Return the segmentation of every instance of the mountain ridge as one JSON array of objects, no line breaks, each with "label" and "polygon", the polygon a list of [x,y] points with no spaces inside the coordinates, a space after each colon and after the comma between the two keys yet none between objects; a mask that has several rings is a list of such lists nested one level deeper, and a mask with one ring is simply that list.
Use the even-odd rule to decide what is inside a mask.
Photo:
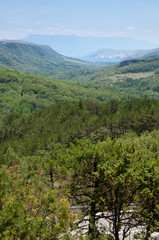
[{"label": "mountain ridge", "polygon": [[125,60],[134,59],[145,57],[153,55],[159,55],[159,48],[154,48],[156,49],[143,50],[145,49],[137,50],[125,50],[107,49],[100,49],[95,52],[92,53],[84,57],[83,60],[93,62],[107,62],[105,61],[114,62],[120,62]]},{"label": "mountain ridge", "polygon": [[121,49],[130,50],[149,49],[158,48],[159,44],[147,41],[134,39],[133,38],[119,37],[84,37],[73,35],[40,35],[36,34],[38,35],[30,35],[20,40],[23,40],[41,44],[46,44],[50,46],[58,52],[64,55],[72,57],[81,58],[81,59],[85,56],[102,48]]},{"label": "mountain ridge", "polygon": [[51,76],[60,72],[64,72],[70,69],[76,69],[94,66],[90,63],[85,62],[80,60],[68,57],[65,56],[58,53],[49,46],[22,41],[12,40],[3,40],[5,41],[0,41],[0,64],[1,64],[12,69],[17,69],[23,72],[29,72],[35,74],[40,74],[46,76]]}]

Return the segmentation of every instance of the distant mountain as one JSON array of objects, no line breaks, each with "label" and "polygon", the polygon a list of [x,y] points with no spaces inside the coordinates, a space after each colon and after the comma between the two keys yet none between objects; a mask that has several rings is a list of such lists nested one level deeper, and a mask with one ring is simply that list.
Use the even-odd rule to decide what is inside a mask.
[{"label": "distant mountain", "polygon": [[92,67],[92,65],[83,61],[63,56],[55,51],[50,47],[46,45],[41,45],[28,42],[20,41],[16,41],[6,40],[4,41],[0,41],[0,64],[1,64],[12,69],[16,69],[20,70],[24,72],[29,72],[35,74],[39,74],[47,76],[51,76],[58,73],[63,72],[70,69],[77,69],[85,67]]},{"label": "distant mountain", "polygon": [[80,58],[98,50],[99,49],[114,49],[121,50],[119,49],[130,50],[151,49],[159,47],[159,44],[154,43],[152,42],[123,37],[114,37],[110,38],[98,37],[82,37],[71,35],[30,35],[25,38],[21,39],[22,40],[28,41],[40,44],[46,44],[50,46],[55,50],[60,53],[67,56]]},{"label": "distant mountain", "polygon": [[84,57],[83,60],[91,62],[119,62],[128,59],[134,59],[148,56],[155,55],[159,55],[159,48],[155,49],[147,50],[134,50],[136,51],[130,50],[123,50],[105,49],[101,49]]}]

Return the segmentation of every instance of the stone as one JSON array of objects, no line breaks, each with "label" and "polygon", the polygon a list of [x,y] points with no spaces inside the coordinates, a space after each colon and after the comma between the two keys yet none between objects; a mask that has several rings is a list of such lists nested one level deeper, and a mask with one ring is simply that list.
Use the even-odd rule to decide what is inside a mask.
[{"label": "stone", "polygon": [[156,232],[152,233],[149,239],[150,240],[159,240],[159,232]]}]

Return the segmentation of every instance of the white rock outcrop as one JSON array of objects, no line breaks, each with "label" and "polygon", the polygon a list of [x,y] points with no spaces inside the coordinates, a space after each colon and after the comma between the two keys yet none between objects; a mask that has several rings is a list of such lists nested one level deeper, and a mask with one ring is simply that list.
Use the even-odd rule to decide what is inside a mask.
[{"label": "white rock outcrop", "polygon": [[159,240],[159,232],[156,232],[152,233],[149,239],[150,240]]}]

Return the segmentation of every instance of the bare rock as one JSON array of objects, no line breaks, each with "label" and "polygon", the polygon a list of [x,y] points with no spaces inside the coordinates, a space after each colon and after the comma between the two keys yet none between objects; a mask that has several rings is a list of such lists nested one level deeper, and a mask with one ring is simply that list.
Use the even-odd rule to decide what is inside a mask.
[{"label": "bare rock", "polygon": [[156,232],[152,233],[149,239],[150,240],[159,240],[159,232]]}]

